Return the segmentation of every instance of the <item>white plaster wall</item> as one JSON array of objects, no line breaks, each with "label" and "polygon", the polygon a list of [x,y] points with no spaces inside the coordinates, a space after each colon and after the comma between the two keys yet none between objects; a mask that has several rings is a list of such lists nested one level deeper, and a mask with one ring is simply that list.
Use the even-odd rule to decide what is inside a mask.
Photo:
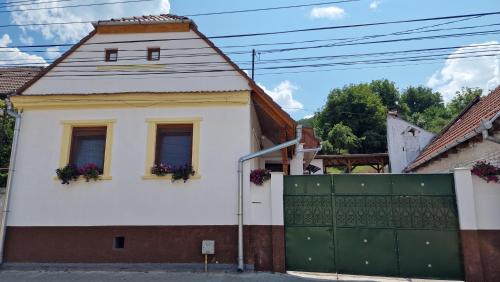
[{"label": "white plaster wall", "polygon": [[255,225],[284,225],[283,204],[283,173],[279,172],[273,172],[269,181],[264,182],[262,186],[251,184],[250,191],[251,197],[251,201],[250,224]]},{"label": "white plaster wall", "polygon": [[[419,146],[421,150],[428,144],[434,135],[418,127],[399,118],[388,116],[387,119],[387,135],[388,149],[391,171],[393,173],[400,173],[415,159],[408,159],[407,152],[402,150],[405,145],[405,139],[403,134],[400,134],[406,130],[408,126],[411,126],[419,129],[420,133],[419,142],[418,146]],[[416,153],[415,157],[419,155]]]},{"label": "white plaster wall", "polygon": [[[210,46],[200,39],[193,31],[185,32],[146,33],[130,34],[96,34],[39,81],[26,90],[23,94],[78,94],[128,92],[168,92],[250,90],[248,82],[228,64],[212,48],[202,48]],[[131,71],[104,71],[96,72],[96,66],[137,65],[152,65],[154,64],[166,64],[160,69],[144,69],[140,71],[151,72],[147,75],[137,75],[138,68]],[[147,47],[159,47],[166,50],[161,50],[161,56],[167,56],[158,61],[147,61]],[[104,62],[105,48],[115,48],[119,50],[117,62]],[[133,40],[150,40],[154,39],[174,39],[169,41],[140,42],[130,43],[89,44],[89,43],[110,42]],[[108,76],[119,73],[127,73],[132,75]],[[224,72],[206,72],[206,70],[224,70]],[[170,72],[170,74],[152,74],[159,72]],[[119,51],[124,50],[141,50],[139,51]],[[96,76],[106,74],[106,76]]]},{"label": "white plaster wall", "polygon": [[484,180],[474,175],[473,174],[472,178],[474,197],[476,209],[477,223],[478,229],[493,230],[500,230],[500,184],[492,182],[488,183]]},{"label": "white plaster wall", "polygon": [[312,173],[315,175],[320,175],[324,174],[323,170],[324,170],[323,164],[323,160],[321,159],[313,159],[310,163],[310,164],[320,168],[322,169],[316,172],[317,173]]},{"label": "white plaster wall", "polygon": [[[422,173],[445,172],[451,172],[454,168],[465,167],[472,167],[475,162],[479,160],[486,160],[500,166],[500,144],[489,141],[488,140],[477,143],[472,143],[467,147],[459,149],[457,153],[451,153],[445,158],[437,158],[429,163],[425,166],[417,169],[415,172]],[[500,137],[500,134],[496,135]]]},{"label": "white plaster wall", "polygon": [[[250,152],[250,105],[244,106],[194,108],[170,108],[30,111],[24,112],[19,141],[17,167],[11,197],[11,203],[8,221],[8,226],[95,226],[118,225],[224,225],[237,223],[237,161],[239,157]],[[199,171],[202,179],[193,179],[185,183],[172,183],[168,180],[143,180],[145,161],[147,127],[146,118],[185,118],[188,117],[202,117],[200,133],[200,156]],[[112,150],[111,173],[113,179],[87,183],[80,182],[63,185],[58,181],[54,180],[55,170],[58,166],[62,128],[61,120],[92,120],[95,119],[116,119]],[[249,179],[250,165],[244,167],[245,179]],[[249,193],[249,181],[245,180],[245,194]],[[247,199],[246,207],[251,204]]]}]

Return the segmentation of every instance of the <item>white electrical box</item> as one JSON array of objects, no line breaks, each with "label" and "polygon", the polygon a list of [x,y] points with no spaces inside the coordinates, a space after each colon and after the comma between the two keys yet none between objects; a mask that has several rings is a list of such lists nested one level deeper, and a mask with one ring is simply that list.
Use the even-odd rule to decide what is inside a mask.
[{"label": "white electrical box", "polygon": [[203,240],[202,243],[202,254],[207,255],[211,255],[215,254],[215,241],[213,240]]}]

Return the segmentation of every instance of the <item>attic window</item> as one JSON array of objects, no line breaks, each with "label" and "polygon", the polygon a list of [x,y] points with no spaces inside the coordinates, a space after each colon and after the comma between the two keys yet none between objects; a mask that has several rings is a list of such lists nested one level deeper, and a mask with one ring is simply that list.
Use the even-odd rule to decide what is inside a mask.
[{"label": "attic window", "polygon": [[156,61],[160,60],[160,48],[148,48],[148,53],[147,53],[149,62],[150,61]]},{"label": "attic window", "polygon": [[118,58],[118,50],[116,49],[106,49],[105,52],[105,61],[112,62],[116,62]]}]

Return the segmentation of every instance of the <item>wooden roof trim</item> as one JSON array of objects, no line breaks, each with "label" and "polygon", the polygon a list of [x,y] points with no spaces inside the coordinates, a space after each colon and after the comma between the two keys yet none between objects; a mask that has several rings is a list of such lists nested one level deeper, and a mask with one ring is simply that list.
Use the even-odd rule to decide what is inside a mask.
[{"label": "wooden roof trim", "polygon": [[40,72],[34,77],[20,88],[18,89],[16,94],[22,95],[22,93],[30,87],[51,70],[64,60],[70,55],[77,49],[91,38],[96,34],[96,30],[95,29],[83,38],[76,44],[74,45],[67,51],[64,54],[54,61],[47,67]]},{"label": "wooden roof trim", "polygon": [[274,100],[266,94],[264,90],[260,87],[242,70],[209,39],[202,33],[198,30],[196,25],[193,22],[191,25],[191,29],[203,40],[223,58],[229,64],[239,73],[245,78],[255,94],[265,102],[265,105],[269,107],[271,111],[281,119],[288,126],[292,127],[292,131],[294,131],[297,124]]}]

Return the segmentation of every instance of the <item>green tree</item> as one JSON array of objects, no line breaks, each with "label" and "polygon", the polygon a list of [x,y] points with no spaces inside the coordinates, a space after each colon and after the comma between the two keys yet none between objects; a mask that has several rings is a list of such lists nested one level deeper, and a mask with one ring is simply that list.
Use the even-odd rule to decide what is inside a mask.
[{"label": "green tree", "polygon": [[447,107],[452,115],[456,116],[461,113],[463,109],[467,106],[475,99],[478,97],[481,97],[482,93],[482,89],[478,88],[474,88],[464,87],[459,91],[457,91],[455,96],[447,105]]},{"label": "green tree", "polygon": [[358,138],[352,131],[348,126],[344,126],[342,122],[333,126],[328,133],[327,138],[323,144],[325,153],[339,154],[348,152],[352,150],[358,149],[361,144],[361,141],[365,138]]},{"label": "green tree", "polygon": [[411,86],[404,90],[401,96],[401,101],[409,107],[410,114],[419,113],[423,113],[427,109],[434,106],[439,106],[444,107],[442,96],[439,92],[434,92],[431,88],[420,86],[415,87]]},{"label": "green tree", "polygon": [[398,90],[395,85],[395,83],[386,79],[380,80],[374,80],[370,83],[370,87],[372,91],[380,97],[383,104],[389,110],[396,110],[400,111],[400,94]]},{"label": "green tree", "polygon": [[362,84],[354,84],[339,88],[333,89],[328,96],[326,104],[322,109],[315,117],[315,127],[319,136],[324,140],[328,140],[328,136],[334,125],[341,123],[345,126],[351,129],[353,134],[360,140],[364,140],[366,135],[370,135],[372,139],[372,143],[364,142],[364,145],[357,148],[350,148],[348,153],[361,153],[386,152],[386,132],[385,123],[387,108],[383,105],[381,97],[374,92],[369,84],[364,83]]},{"label": "green tree", "polygon": [[[8,168],[9,164],[11,146],[14,128],[14,119],[6,114],[6,107],[4,103],[0,99],[0,109],[2,109],[4,114],[0,116],[0,168]],[[7,172],[3,170],[0,170],[0,187],[4,187],[6,182]]]},{"label": "green tree", "polygon": [[307,118],[303,118],[299,120],[298,119],[298,124],[300,124],[304,126],[313,127],[314,121],[314,117],[311,117]]}]

